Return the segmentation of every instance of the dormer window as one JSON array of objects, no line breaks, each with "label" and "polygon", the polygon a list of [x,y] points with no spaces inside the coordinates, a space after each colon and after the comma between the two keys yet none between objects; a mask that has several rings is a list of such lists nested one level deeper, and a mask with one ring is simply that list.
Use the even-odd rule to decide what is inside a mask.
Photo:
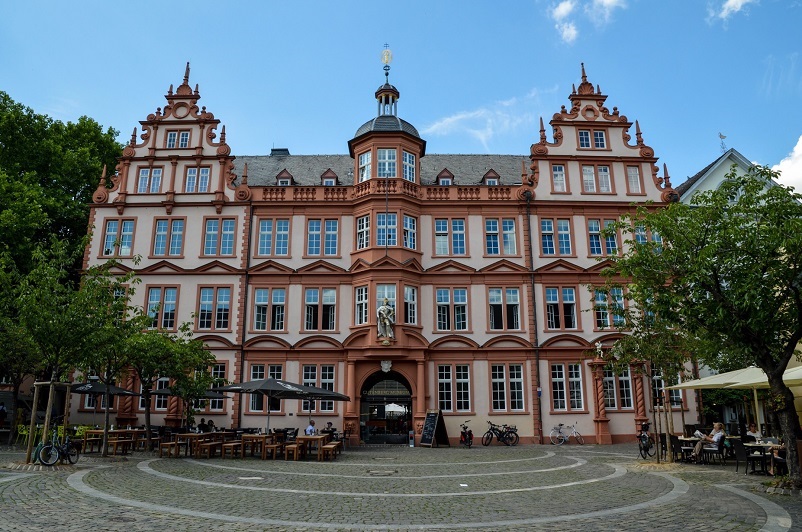
[{"label": "dormer window", "polygon": [[334,178],[323,178],[322,184],[325,186],[331,187],[336,185],[336,179]]},{"label": "dormer window", "polygon": [[485,180],[485,184],[489,186],[496,186],[500,183],[499,182],[498,178],[486,178]]},{"label": "dormer window", "polygon": [[280,186],[290,186],[291,184],[291,180],[286,178],[281,178],[277,180],[277,185]]},{"label": "dormer window", "polygon": [[293,176],[284,168],[276,177],[276,184],[279,186],[283,186],[285,187],[293,185]]},{"label": "dormer window", "polygon": [[438,178],[438,185],[443,186],[451,186],[452,184],[452,178],[448,177],[442,177]]}]

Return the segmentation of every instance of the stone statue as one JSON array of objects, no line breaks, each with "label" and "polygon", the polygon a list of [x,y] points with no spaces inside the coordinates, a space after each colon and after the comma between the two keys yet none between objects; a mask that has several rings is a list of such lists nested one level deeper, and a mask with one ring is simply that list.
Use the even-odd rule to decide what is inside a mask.
[{"label": "stone statue", "polygon": [[389,305],[389,301],[386,297],[381,305],[377,309],[378,331],[378,337],[390,338],[394,338],[393,326],[395,322],[395,310]]}]

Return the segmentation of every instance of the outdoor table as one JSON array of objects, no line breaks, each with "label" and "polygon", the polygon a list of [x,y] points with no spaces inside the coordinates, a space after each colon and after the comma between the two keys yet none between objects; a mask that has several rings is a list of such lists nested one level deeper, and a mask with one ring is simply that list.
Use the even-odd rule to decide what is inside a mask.
[{"label": "outdoor table", "polygon": [[195,451],[195,446],[197,445],[198,441],[205,437],[207,433],[193,433],[181,433],[177,435],[179,442],[183,441],[185,444],[185,456],[193,456]]},{"label": "outdoor table", "polygon": [[752,461],[752,468],[751,473],[754,474],[760,473],[761,474],[767,474],[766,466],[767,458],[770,458],[770,454],[765,454],[775,445],[771,443],[743,443],[744,446],[749,454],[756,454],[760,456],[760,461],[761,467],[760,471],[755,471],[755,461]]},{"label": "outdoor table", "polygon": [[244,433],[241,435],[242,447],[241,459],[245,457],[245,450],[247,446],[250,446],[250,452],[251,456],[255,456],[255,452],[257,445],[261,455],[263,452],[264,446],[268,441],[268,437],[272,437],[272,435],[264,434],[254,434]]},{"label": "outdoor table", "polygon": [[[132,449],[135,446],[138,436],[147,432],[143,429],[115,429],[108,431],[109,439],[109,443],[113,439],[121,439],[130,440]],[[102,438],[105,429],[88,429],[84,431],[83,438],[83,448],[86,449],[89,441],[95,439]],[[117,454],[117,445],[114,448],[114,454]]]},{"label": "outdoor table", "polygon": [[318,435],[300,435],[296,437],[296,441],[303,444],[306,448],[307,454],[310,454],[312,444],[315,444],[316,452],[320,452],[320,447],[325,444],[329,440],[330,436],[329,434],[320,434]]}]

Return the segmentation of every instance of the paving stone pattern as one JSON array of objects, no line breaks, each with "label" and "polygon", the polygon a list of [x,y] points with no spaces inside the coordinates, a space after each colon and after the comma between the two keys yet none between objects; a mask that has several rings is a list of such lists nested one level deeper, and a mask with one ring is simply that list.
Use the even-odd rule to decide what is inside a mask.
[{"label": "paving stone pattern", "polygon": [[764,476],[735,474],[734,464],[705,466],[657,463],[640,459],[633,443],[611,446],[539,446],[452,448],[411,448],[403,446],[349,448],[333,462],[238,459],[161,459],[147,453],[134,454],[124,461],[110,461],[83,455],[77,466],[51,471],[29,471],[13,467],[25,458],[21,449],[3,448],[0,453],[0,486],[0,530],[120,531],[243,530],[311,531],[324,530],[548,530],[577,527],[589,530],[802,530],[802,497],[759,492]]}]

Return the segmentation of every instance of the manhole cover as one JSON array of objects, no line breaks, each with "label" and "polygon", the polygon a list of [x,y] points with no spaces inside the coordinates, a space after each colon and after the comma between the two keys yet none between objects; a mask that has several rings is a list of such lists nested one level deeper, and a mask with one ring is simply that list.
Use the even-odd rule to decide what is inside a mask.
[{"label": "manhole cover", "polygon": [[372,476],[389,476],[393,475],[397,473],[397,471],[393,470],[370,470],[369,469],[368,474]]}]

